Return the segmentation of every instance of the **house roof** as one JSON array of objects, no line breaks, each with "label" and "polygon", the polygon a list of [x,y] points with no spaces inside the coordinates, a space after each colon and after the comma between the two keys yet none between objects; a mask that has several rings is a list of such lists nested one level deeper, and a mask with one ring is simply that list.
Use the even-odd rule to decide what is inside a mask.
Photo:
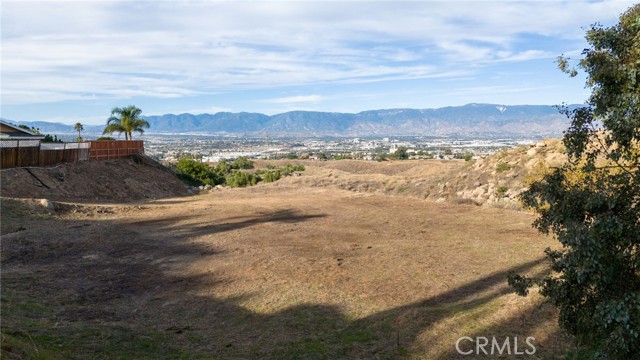
[{"label": "house roof", "polygon": [[33,139],[31,140],[39,139],[43,139],[44,135],[34,133],[34,132],[21,128],[2,119],[0,119],[0,139]]}]

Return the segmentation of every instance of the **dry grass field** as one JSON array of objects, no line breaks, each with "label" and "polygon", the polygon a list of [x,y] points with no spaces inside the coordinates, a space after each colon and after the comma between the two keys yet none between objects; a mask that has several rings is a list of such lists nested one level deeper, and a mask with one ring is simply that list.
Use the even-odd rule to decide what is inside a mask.
[{"label": "dry grass field", "polygon": [[304,175],[244,189],[226,189],[200,195],[134,203],[99,204],[60,202],[55,210],[45,209],[30,200],[2,199],[2,357],[7,359],[130,358],[303,359],[459,359],[454,345],[459,336],[518,337],[522,346],[526,336],[535,337],[536,354],[526,358],[547,359],[564,354],[566,338],[558,332],[553,308],[541,305],[538,296],[522,298],[510,293],[505,280],[509,271],[543,275],[548,270],[542,251],[556,243],[531,229],[532,214],[512,210],[431,202],[414,196],[390,196],[381,192],[355,192],[321,184],[323,176],[374,176],[392,182],[402,177],[434,177],[460,162],[435,163],[431,176],[407,163],[378,164],[350,162],[329,162],[307,167]]}]

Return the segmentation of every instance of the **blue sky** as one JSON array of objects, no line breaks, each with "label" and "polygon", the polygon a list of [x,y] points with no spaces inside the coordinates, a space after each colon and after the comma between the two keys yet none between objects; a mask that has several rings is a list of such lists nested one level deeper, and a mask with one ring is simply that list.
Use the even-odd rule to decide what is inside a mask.
[{"label": "blue sky", "polygon": [[586,46],[583,30],[595,21],[610,26],[634,1],[334,1],[47,1],[2,1],[1,117],[14,120],[96,124],[104,123],[113,107],[135,104],[147,115],[171,113],[259,112],[272,114],[293,110],[308,110],[346,112],[403,107],[426,108],[461,105],[469,103],[538,104],[582,103],[590,92],[584,89],[584,77],[569,78],[558,70],[554,62],[560,53],[577,58]]}]

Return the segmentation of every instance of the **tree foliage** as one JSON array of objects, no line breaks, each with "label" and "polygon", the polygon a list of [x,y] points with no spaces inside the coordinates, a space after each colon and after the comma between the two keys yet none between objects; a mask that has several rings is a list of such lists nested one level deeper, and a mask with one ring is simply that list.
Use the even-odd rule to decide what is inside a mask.
[{"label": "tree foliage", "polygon": [[76,122],[74,126],[74,130],[78,132],[78,136],[77,139],[78,141],[82,141],[81,133],[84,129],[83,125],[79,122]]},{"label": "tree foliage", "polygon": [[560,58],[559,68],[574,77],[580,68],[587,73],[587,86],[593,91],[586,106],[574,110],[562,109],[572,122],[563,139],[569,159],[566,164],[545,174],[541,180],[534,181],[522,195],[523,203],[540,214],[533,225],[543,233],[552,233],[563,246],[558,249],[547,249],[546,254],[552,264],[553,274],[543,279],[534,279],[512,274],[509,281],[519,294],[526,295],[530,286],[539,284],[541,294],[559,309],[559,324],[594,350],[592,357],[602,359],[625,359],[640,355],[640,150],[640,5],[635,5],[622,15],[617,25],[606,28],[596,24],[587,31],[586,38],[591,47],[584,50],[576,68],[571,68],[570,59]]},{"label": "tree foliage", "polygon": [[63,140],[58,138],[57,135],[54,135],[46,134],[42,140],[40,141],[43,143],[63,143]]},{"label": "tree foliage", "polygon": [[393,155],[393,158],[399,160],[405,160],[409,159],[409,155],[407,151],[407,148],[403,146],[397,148]]},{"label": "tree foliage", "polygon": [[188,158],[182,158],[176,163],[177,173],[180,178],[192,185],[210,185],[212,186],[224,183],[224,174],[219,173],[216,169],[212,168],[207,164]]},{"label": "tree foliage", "polygon": [[221,160],[213,167],[206,163],[201,162],[189,157],[184,157],[179,159],[175,165],[174,172],[176,172],[177,176],[190,185],[214,185],[225,184],[231,187],[244,187],[254,185],[262,181],[266,183],[277,181],[283,176],[287,176],[297,171],[305,171],[304,165],[293,165],[288,163],[283,167],[277,167],[270,164],[266,165],[266,169],[258,169],[252,172],[245,171],[254,168],[254,162],[244,157],[240,157],[232,162]]},{"label": "tree foliage", "polygon": [[102,134],[112,134],[113,132],[124,133],[125,135],[125,140],[132,140],[132,132],[136,132],[143,134],[145,129],[149,128],[149,123],[145,120],[140,118],[142,110],[132,105],[122,108],[113,108],[111,112],[111,117],[107,120],[107,124]]},{"label": "tree foliage", "polygon": [[226,176],[226,181],[225,179],[227,185],[233,187],[244,187],[254,185],[261,179],[256,175],[252,174],[242,170],[238,170],[233,172]]},{"label": "tree foliage", "polygon": [[26,130],[31,132],[35,134],[41,134],[41,133],[39,128],[31,127],[28,126],[23,124],[19,124],[18,127]]},{"label": "tree foliage", "polygon": [[239,157],[233,161],[230,165],[232,169],[253,169],[254,167],[254,162],[250,160],[245,157]]}]

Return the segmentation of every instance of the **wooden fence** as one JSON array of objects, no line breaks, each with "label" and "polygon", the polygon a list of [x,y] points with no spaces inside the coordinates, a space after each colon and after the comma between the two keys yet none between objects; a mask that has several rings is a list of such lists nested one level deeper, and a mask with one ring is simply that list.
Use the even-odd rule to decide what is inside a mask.
[{"label": "wooden fence", "polygon": [[98,141],[92,140],[88,142],[92,145],[90,147],[89,160],[104,160],[126,158],[136,154],[144,154],[144,146],[143,141],[139,140],[135,141],[134,140],[126,141],[117,140],[107,141]]},{"label": "wooden fence", "polygon": [[90,160],[104,160],[124,158],[128,157],[134,154],[140,154],[144,153],[144,148],[143,141],[90,141],[79,143],[42,143],[37,140],[0,140],[0,169],[19,167],[50,166],[62,163]]}]

